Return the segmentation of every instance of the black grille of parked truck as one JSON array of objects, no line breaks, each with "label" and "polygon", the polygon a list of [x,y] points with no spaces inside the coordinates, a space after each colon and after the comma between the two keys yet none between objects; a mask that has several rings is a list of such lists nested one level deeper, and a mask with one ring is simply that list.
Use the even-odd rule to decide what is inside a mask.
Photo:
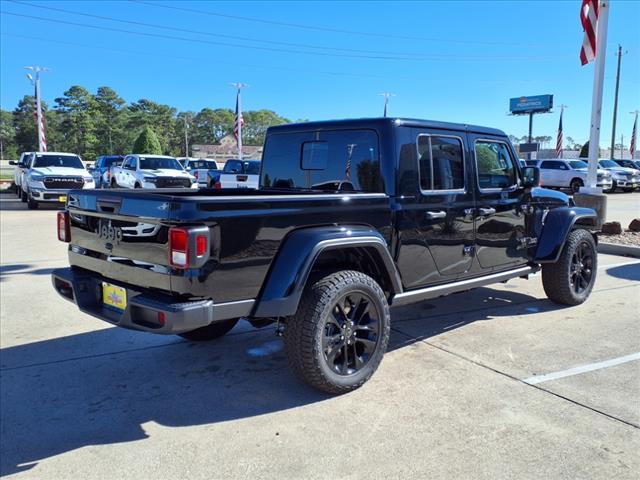
[{"label": "black grille of parked truck", "polygon": [[416,302],[532,274],[541,269],[544,289],[551,300],[568,306],[584,302],[592,290],[597,269],[594,210],[576,207],[569,196],[538,187],[539,171],[534,167],[520,166],[516,152],[503,131],[483,127],[419,120],[386,118],[319,122],[271,127],[266,135],[258,189],[158,189],[153,191],[81,190],[70,193],[66,210],[58,215],[58,236],[69,245],[70,266],[52,272],[53,287],[84,312],[118,326],[160,334],[177,334],[191,340],[210,340],[224,335],[242,318],[259,328],[272,323],[283,334],[289,365],[298,376],[320,390],[339,394],[361,386],[375,372],[387,347],[391,322],[389,306]]}]

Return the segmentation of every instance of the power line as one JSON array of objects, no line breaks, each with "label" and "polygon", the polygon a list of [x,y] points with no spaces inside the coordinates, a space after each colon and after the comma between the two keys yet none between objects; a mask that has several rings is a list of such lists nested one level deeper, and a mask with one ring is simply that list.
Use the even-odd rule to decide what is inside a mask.
[{"label": "power line", "polygon": [[387,34],[376,32],[368,32],[302,24],[284,22],[243,16],[224,14],[209,11],[171,5],[160,4],[139,0],[129,0],[130,2],[148,6],[170,9],[236,20],[294,28],[327,32],[372,37],[401,39],[408,40],[471,45],[515,46],[539,46],[539,43],[533,44],[519,44],[511,42],[496,42],[470,41],[450,39],[443,39],[393,34]]},{"label": "power line", "polygon": [[13,0],[5,0],[9,2],[20,5],[25,5],[30,7],[54,11],[80,16],[128,24],[160,29],[164,31],[169,30],[221,38],[286,46],[301,48],[317,49],[324,50],[330,50],[354,53],[363,53],[392,56],[415,57],[428,57],[428,55],[416,53],[395,52],[334,47],[278,41],[224,34],[214,33],[206,31],[181,28],[174,25],[167,25],[155,24],[124,19],[101,15],[92,14],[54,7],[35,4],[28,2]]},{"label": "power line", "polygon": [[[5,32],[0,32],[0,35],[5,36],[56,44],[74,46],[92,50],[101,50],[130,55],[146,57],[152,57],[164,59],[171,58],[181,60],[191,61],[200,63],[208,58],[204,57],[193,57],[161,53],[163,54],[131,50],[126,50],[72,42]],[[232,62],[216,60],[216,64],[254,68],[259,68],[278,71],[283,71],[304,74],[324,75],[361,78],[398,79],[411,79],[416,76],[386,75],[365,74],[365,75],[356,73],[328,71],[268,65]]]},{"label": "power line", "polygon": [[33,19],[51,23],[71,25],[85,28],[116,32],[148,37],[153,38],[158,38],[213,45],[220,45],[235,48],[241,48],[255,50],[279,52],[328,57],[356,58],[380,60],[391,60],[408,61],[431,60],[483,61],[492,60],[504,60],[515,59],[520,61],[525,60],[533,61],[537,60],[542,61],[548,61],[551,56],[529,57],[520,56],[506,57],[502,56],[496,57],[485,57],[461,56],[450,54],[430,54],[417,59],[413,58],[375,55],[358,55],[304,51],[245,45],[215,41],[182,37],[171,35],[134,31],[100,25],[96,25],[56,19],[5,11],[0,11],[0,14]]}]

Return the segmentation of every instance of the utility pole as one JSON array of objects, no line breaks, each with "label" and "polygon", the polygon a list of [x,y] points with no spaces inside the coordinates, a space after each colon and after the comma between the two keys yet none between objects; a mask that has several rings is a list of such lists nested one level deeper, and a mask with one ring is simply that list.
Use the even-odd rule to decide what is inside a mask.
[{"label": "utility pole", "polygon": [[242,115],[241,104],[241,89],[250,86],[239,82],[229,84],[237,90],[234,133],[237,141],[238,152],[238,156],[239,160],[242,160],[242,130],[244,122]]},{"label": "utility pole", "polygon": [[185,157],[189,158],[188,139],[188,124],[186,115],[183,117],[184,121],[184,125],[185,145]]},{"label": "utility pole", "polygon": [[38,148],[40,152],[46,152],[47,148],[41,104],[40,81],[40,73],[51,70],[49,68],[37,66],[26,66],[25,69],[33,71],[35,75],[27,74],[27,77],[35,87],[36,105],[36,115],[38,138]]},{"label": "utility pole", "polygon": [[394,93],[384,92],[377,95],[385,97],[384,98],[384,104],[383,117],[387,117],[388,110],[388,106],[389,98],[392,97],[396,96]]},{"label": "utility pole", "polygon": [[[617,114],[618,101],[619,85],[620,78],[621,60],[623,54],[621,45],[618,45],[617,59],[617,70],[615,91],[614,108],[613,113],[612,132],[611,141],[610,158],[613,159],[614,157],[616,128]],[[628,53],[626,50],[624,54]]]}]

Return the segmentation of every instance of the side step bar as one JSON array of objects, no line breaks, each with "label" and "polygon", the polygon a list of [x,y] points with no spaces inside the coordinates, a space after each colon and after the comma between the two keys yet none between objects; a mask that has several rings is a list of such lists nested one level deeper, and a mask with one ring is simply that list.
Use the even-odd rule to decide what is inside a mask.
[{"label": "side step bar", "polygon": [[439,297],[454,293],[484,286],[505,281],[513,278],[520,277],[536,272],[539,268],[530,266],[526,266],[515,269],[496,273],[480,277],[463,280],[451,283],[418,289],[397,294],[392,298],[391,305],[393,306],[409,304],[415,302]]}]

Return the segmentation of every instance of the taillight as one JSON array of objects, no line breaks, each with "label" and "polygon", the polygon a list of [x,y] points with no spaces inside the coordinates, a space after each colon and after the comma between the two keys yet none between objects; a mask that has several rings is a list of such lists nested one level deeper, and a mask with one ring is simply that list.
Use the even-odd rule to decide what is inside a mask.
[{"label": "taillight", "polygon": [[206,262],[209,254],[209,233],[207,227],[188,228],[171,228],[169,231],[169,262],[171,266],[182,269],[200,266]]},{"label": "taillight", "polygon": [[197,235],[196,240],[196,257],[200,257],[204,256],[208,249],[208,244],[207,237],[204,235]]},{"label": "taillight", "polygon": [[70,230],[70,222],[69,215],[67,211],[57,212],[57,228],[58,240],[62,242],[69,243],[71,239]]},{"label": "taillight", "polygon": [[169,231],[169,261],[171,265],[180,268],[187,268],[188,264],[189,253],[188,249],[189,243],[189,234],[186,229],[176,228],[171,228]]},{"label": "taillight", "polygon": [[221,188],[221,184],[218,180],[218,182],[215,182],[214,187],[214,189],[221,189],[222,187]]}]

